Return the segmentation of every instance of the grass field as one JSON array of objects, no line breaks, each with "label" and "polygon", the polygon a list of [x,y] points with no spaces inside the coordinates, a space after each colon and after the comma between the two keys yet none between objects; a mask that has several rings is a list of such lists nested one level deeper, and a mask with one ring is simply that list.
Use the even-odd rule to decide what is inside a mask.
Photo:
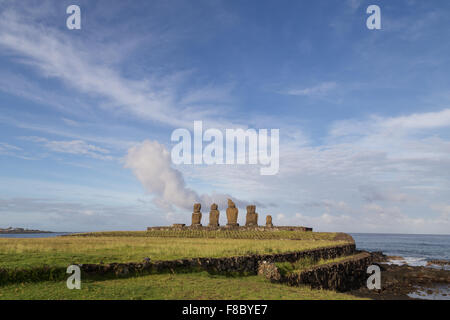
[{"label": "grass field", "polygon": [[[344,244],[348,242],[335,240],[336,234],[292,231],[209,231],[192,230],[188,231],[116,232],[93,233],[52,238],[0,238],[0,267],[8,270],[33,268],[45,265],[53,267],[66,267],[72,264],[125,262],[139,262],[148,257],[152,260],[170,260],[201,257],[224,257],[254,254],[271,254],[304,250]],[[262,277],[252,276],[233,277],[220,275],[212,275],[205,272],[173,273],[151,274],[121,278],[93,277],[82,279],[82,290],[68,290],[65,281],[54,281],[40,280],[33,282],[26,278],[25,282],[5,283],[0,287],[0,299],[207,299],[343,299],[356,299],[352,296],[331,291],[313,290],[306,287],[289,287],[285,285],[272,283]]]},{"label": "grass field", "polygon": [[139,262],[148,257],[154,260],[169,260],[200,257],[217,257],[236,256],[250,254],[269,254],[303,250],[334,245],[345,242],[326,240],[263,240],[214,238],[210,239],[202,238],[172,238],[117,236],[90,237],[73,236],[67,237],[24,239],[0,238],[0,268],[25,268],[44,265],[55,266],[67,266],[71,264],[126,262]]},{"label": "grass field", "polygon": [[96,281],[88,280],[82,282],[80,290],[71,290],[67,289],[65,281],[53,282],[24,283],[9,285],[0,288],[0,299],[109,299],[187,299],[198,300],[230,299],[275,300],[281,299],[320,300],[346,300],[359,298],[346,294],[323,290],[313,290],[307,287],[291,287],[284,285],[271,283],[259,276],[237,277],[214,276],[203,272],[192,274],[162,274],[123,279]]}]

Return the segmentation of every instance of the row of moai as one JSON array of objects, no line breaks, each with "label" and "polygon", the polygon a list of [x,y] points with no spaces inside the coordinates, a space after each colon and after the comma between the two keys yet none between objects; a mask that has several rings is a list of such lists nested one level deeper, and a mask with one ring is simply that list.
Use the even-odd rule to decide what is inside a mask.
[{"label": "row of moai", "polygon": [[[236,208],[235,204],[232,200],[228,199],[228,208],[226,209],[227,221],[227,227],[237,227],[240,225],[237,223],[238,215],[238,208]],[[258,213],[256,213],[256,206],[252,205],[247,206],[246,222],[245,226],[250,227],[254,226],[254,227],[258,226]],[[209,218],[209,227],[219,227],[219,217],[220,213],[218,209],[218,205],[214,203],[211,207]],[[202,204],[198,203],[194,205],[194,211],[192,215],[192,227],[202,227],[201,220],[202,216],[201,209],[201,205]],[[269,214],[266,218],[266,227],[273,227],[272,218]]]}]

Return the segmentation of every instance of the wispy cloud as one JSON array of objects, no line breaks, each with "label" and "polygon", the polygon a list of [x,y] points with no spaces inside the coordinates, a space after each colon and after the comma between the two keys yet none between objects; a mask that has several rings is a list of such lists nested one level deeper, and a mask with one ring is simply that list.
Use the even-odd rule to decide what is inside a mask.
[{"label": "wispy cloud", "polygon": [[[177,85],[185,75],[181,72],[159,76],[152,76],[142,79],[131,79],[122,75],[113,64],[107,64],[97,50],[90,49],[82,40],[67,35],[55,29],[43,25],[33,26],[27,21],[30,17],[20,15],[17,11],[5,10],[0,15],[0,46],[17,55],[16,61],[34,68],[40,72],[42,77],[49,77],[58,79],[70,87],[76,89],[85,94],[105,100],[99,106],[113,112],[126,112],[138,118],[152,120],[173,127],[185,127],[192,124],[193,120],[214,114],[216,110],[212,109],[207,111],[202,107],[192,104],[217,98],[218,94],[223,97],[222,89],[209,87],[188,92],[186,97],[179,97],[177,90]],[[184,117],[175,117],[172,115],[182,113]],[[7,84],[3,84],[3,88],[8,88]],[[108,51],[106,45],[103,50]],[[183,101],[191,105],[184,105]]]},{"label": "wispy cloud", "polygon": [[349,7],[354,11],[356,10],[362,5],[363,1],[364,0],[347,0],[346,2]]},{"label": "wispy cloud", "polygon": [[18,151],[22,150],[22,148],[8,144],[9,143],[0,142],[0,152],[17,151]]},{"label": "wispy cloud", "polygon": [[82,140],[58,141],[52,141],[42,137],[31,136],[29,137],[19,137],[23,140],[31,141],[37,143],[41,144],[48,150],[52,152],[69,154],[76,155],[82,155],[97,159],[104,160],[111,160],[115,159],[109,154],[109,150],[87,143]]},{"label": "wispy cloud", "polygon": [[0,155],[10,156],[26,160],[34,160],[37,159],[31,156],[20,147],[3,142],[0,142]]},{"label": "wispy cloud", "polygon": [[327,94],[331,91],[335,89],[336,89],[337,85],[335,82],[324,82],[315,86],[311,87],[296,89],[291,89],[284,91],[280,92],[288,95],[301,96],[314,97],[323,96]]}]

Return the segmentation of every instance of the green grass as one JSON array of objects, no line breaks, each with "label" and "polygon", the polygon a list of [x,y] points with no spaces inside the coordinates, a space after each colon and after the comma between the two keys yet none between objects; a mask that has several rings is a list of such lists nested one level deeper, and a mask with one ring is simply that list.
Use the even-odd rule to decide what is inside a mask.
[{"label": "green grass", "polygon": [[342,241],[320,240],[261,240],[241,239],[171,238],[141,237],[120,237],[114,236],[96,237],[86,237],[72,236],[67,237],[24,239],[0,238],[0,268],[28,268],[46,265],[54,267],[66,267],[71,264],[126,262],[140,262],[146,257],[156,260],[172,260],[185,258],[206,257],[220,257],[237,256],[249,254],[270,254],[297,251],[341,244],[346,243]]},{"label": "green grass", "polygon": [[266,230],[262,231],[256,230],[230,230],[226,229],[212,230],[203,230],[187,229],[185,230],[170,229],[166,230],[140,231],[125,231],[97,232],[76,234],[72,236],[97,237],[104,237],[108,236],[115,237],[158,237],[181,238],[208,238],[231,239],[273,239],[306,240],[332,240],[336,237],[337,233],[313,232],[279,230]]},{"label": "green grass", "polygon": [[[333,240],[336,234],[321,234],[309,232],[285,231],[206,231],[193,230],[176,232],[170,231],[136,232],[111,232],[52,238],[22,239],[0,238],[0,267],[9,270],[38,268],[44,265],[61,270],[71,264],[126,262],[140,262],[147,256],[153,260],[170,260],[201,257],[219,257],[238,256],[250,254],[271,254],[304,250],[339,245],[348,242]],[[273,284],[261,277],[253,276],[228,277],[201,272],[186,271],[185,273],[168,273],[133,276],[126,278],[91,277],[82,279],[82,290],[69,290],[63,280],[32,282],[25,276],[26,282],[6,283],[0,287],[0,299],[196,299],[258,299],[356,299],[352,296],[331,291],[313,290],[308,287],[290,287],[280,284]],[[55,275],[54,279],[66,279],[64,272],[60,278]]]},{"label": "green grass", "polygon": [[0,299],[78,299],[190,299],[194,300],[235,299],[251,299],[258,300],[277,299],[338,300],[359,299],[359,298],[346,294],[323,290],[313,290],[307,287],[291,287],[279,284],[274,284],[260,277],[255,276],[243,277],[236,277],[214,276],[204,272],[192,274],[158,274],[132,278],[97,281],[82,279],[81,290],[71,290],[67,289],[65,281],[53,282],[23,283],[8,285],[0,288]]},{"label": "green grass", "polygon": [[279,269],[280,274],[287,275],[293,273],[298,273],[305,270],[313,267],[331,263],[339,262],[352,257],[353,256],[343,256],[338,258],[330,259],[325,259],[315,260],[311,257],[300,259],[293,263],[289,262],[275,262],[276,267]]}]

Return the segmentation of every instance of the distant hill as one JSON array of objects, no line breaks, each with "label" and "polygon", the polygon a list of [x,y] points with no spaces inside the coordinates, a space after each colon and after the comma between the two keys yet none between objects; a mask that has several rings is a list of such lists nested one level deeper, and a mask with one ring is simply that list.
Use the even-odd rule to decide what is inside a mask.
[{"label": "distant hill", "polygon": [[33,233],[53,233],[49,231],[34,230],[21,228],[14,228],[10,227],[5,229],[1,228],[0,229],[0,234],[16,234]]}]

